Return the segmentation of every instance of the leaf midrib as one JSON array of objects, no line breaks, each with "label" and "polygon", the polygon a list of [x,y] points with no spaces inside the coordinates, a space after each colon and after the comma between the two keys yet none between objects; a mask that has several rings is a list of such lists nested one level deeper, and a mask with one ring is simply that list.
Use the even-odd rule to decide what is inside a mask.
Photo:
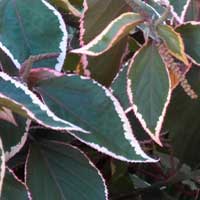
[{"label": "leaf midrib", "polygon": [[30,53],[31,51],[31,47],[28,41],[28,39],[23,23],[22,18],[19,12],[17,5],[16,0],[13,0],[13,4],[17,18],[17,22],[18,22],[22,35],[24,39],[24,41],[28,50],[29,50]]}]

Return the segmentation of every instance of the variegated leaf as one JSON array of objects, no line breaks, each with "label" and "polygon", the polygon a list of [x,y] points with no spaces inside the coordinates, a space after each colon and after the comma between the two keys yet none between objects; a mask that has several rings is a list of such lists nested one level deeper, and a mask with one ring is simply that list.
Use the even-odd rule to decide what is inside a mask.
[{"label": "variegated leaf", "polygon": [[5,173],[5,157],[2,141],[0,137],[0,199],[1,197],[1,196],[3,184]]},{"label": "variegated leaf", "polygon": [[2,200],[10,200],[14,199],[25,200],[32,200],[32,199],[29,192],[27,187],[22,181],[18,179],[12,170],[7,168],[3,184],[1,199]]},{"label": "variegated leaf", "polygon": [[110,91],[91,79],[72,75],[73,76],[68,75],[39,82],[35,88],[49,108],[58,116],[63,119],[66,119],[74,123],[91,132],[91,134],[82,134],[73,131],[71,134],[84,143],[101,152],[121,160],[131,162],[149,162],[154,160],[149,158],[141,149],[136,139],[134,138],[130,124],[120,104]]},{"label": "variegated leaf", "polygon": [[180,23],[184,22],[184,17],[185,19],[186,12],[191,0],[168,0],[170,4],[172,7],[172,12],[173,14]]},{"label": "variegated leaf", "polygon": [[169,103],[171,94],[169,74],[162,59],[159,54],[157,48],[151,43],[147,43],[138,51],[131,61],[128,73],[128,92],[129,98],[132,104],[132,107],[136,115],[143,127],[146,131],[151,137],[154,141],[161,145],[159,137],[160,132],[167,107]]},{"label": "variegated leaf", "polygon": [[188,22],[186,23],[181,25],[176,28],[176,31],[180,34],[183,39],[185,46],[185,48],[186,52],[195,64],[200,65],[200,29],[200,23],[198,22]]},{"label": "variegated leaf", "polygon": [[2,138],[3,146],[4,146],[5,158],[6,161],[13,157],[16,153],[18,153],[25,143],[27,139],[28,135],[29,128],[30,124],[31,121],[23,117],[13,113],[12,111],[4,107],[2,107],[2,109],[0,112],[0,137]]},{"label": "variegated leaf", "polygon": [[185,52],[183,40],[180,34],[175,31],[171,26],[165,25],[158,25],[157,30],[158,34],[164,42],[168,48],[169,52],[175,57],[179,60],[180,60],[187,65],[188,65],[188,60],[186,55]]},{"label": "variegated leaf", "polygon": [[[200,107],[200,103],[199,99],[195,100],[191,100],[191,98],[186,95],[183,89],[179,85],[174,91],[172,97],[166,116],[163,127],[163,131],[169,132],[170,139],[172,142],[172,146],[174,154],[182,163],[185,163],[193,167],[195,167],[199,164],[200,160],[200,154],[197,153],[197,149],[199,148],[200,140],[200,122],[199,117]],[[192,87],[199,96],[200,94],[200,89],[199,85],[200,81],[200,68],[195,65],[194,64],[190,71],[188,72],[186,77]]]},{"label": "variegated leaf", "polygon": [[45,105],[43,104],[39,98],[24,85],[10,77],[6,74],[2,72],[0,72],[0,105],[9,108],[13,111],[23,116],[30,118],[47,127],[58,130],[74,130],[86,132],[82,129],[74,125],[69,122],[59,118]]},{"label": "variegated leaf", "polygon": [[112,92],[117,99],[118,99],[122,106],[125,111],[129,108],[131,107],[131,106],[127,93],[127,75],[128,67],[128,63],[126,63],[122,68],[119,73],[114,80],[111,86],[111,88]]},{"label": "variegated leaf", "polygon": [[48,53],[52,52],[59,53],[58,57],[54,59],[48,59],[44,61],[37,63],[37,66],[42,66],[54,68],[60,71],[64,62],[65,56],[66,55],[67,39],[68,38],[66,29],[64,21],[58,11],[45,0],[39,0],[29,1],[19,0],[15,1],[11,0],[2,0],[0,3],[0,48],[2,48],[12,60],[19,69],[22,63],[31,55],[36,55],[44,53]]},{"label": "variegated leaf", "polygon": [[[84,10],[80,22],[80,43],[81,47],[88,43],[99,34],[102,32],[105,27],[109,25],[109,23],[119,16],[123,13],[130,11],[130,9],[128,5],[124,3],[124,0],[84,0]],[[126,53],[127,37],[125,37],[108,51],[101,55],[97,56],[91,56],[81,55],[81,64],[83,68],[84,75],[91,77],[100,83],[108,87],[111,83],[118,72],[121,65],[122,59],[125,53]]]},{"label": "variegated leaf", "polygon": [[26,183],[31,193],[32,199],[51,200],[62,200],[66,199],[77,200],[89,199],[104,200],[108,200],[108,196],[107,187],[104,179],[100,172],[89,159],[86,155],[77,148],[67,144],[53,142],[49,142],[42,145],[33,144],[31,145],[26,164]]},{"label": "variegated leaf", "polygon": [[79,53],[88,55],[93,56],[97,56],[105,52],[115,45],[116,43],[126,35],[137,25],[144,21],[143,17],[141,15],[134,13],[128,12],[121,15],[112,21],[99,35],[86,45],[79,49],[76,49],[71,52],[75,53]]},{"label": "variegated leaf", "polygon": [[168,7],[170,7],[171,12],[172,14],[176,19],[179,23],[183,23],[184,21],[184,17],[185,19],[186,12],[191,0],[153,0],[159,3],[163,4]]}]

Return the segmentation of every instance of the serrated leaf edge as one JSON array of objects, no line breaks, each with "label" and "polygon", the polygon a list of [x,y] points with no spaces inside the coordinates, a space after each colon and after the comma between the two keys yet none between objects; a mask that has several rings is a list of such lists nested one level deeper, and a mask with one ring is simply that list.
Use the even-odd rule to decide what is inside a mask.
[{"label": "serrated leaf edge", "polygon": [[[109,88],[112,94],[115,96],[116,95],[114,95],[115,91],[112,87],[115,82],[116,82],[120,75],[123,71],[126,66],[127,68],[128,62],[127,62],[123,65],[122,66],[116,75],[111,84],[110,88]],[[125,114],[126,112],[130,107],[129,105],[127,108],[122,108],[125,110]],[[118,99],[117,96],[116,98]],[[129,103],[130,105],[130,102]]]},{"label": "serrated leaf edge", "polygon": [[[109,200],[108,197],[108,191],[107,187],[106,182],[101,172],[100,171],[89,158],[84,152],[77,147],[74,146],[67,143],[55,141],[49,141],[49,143],[54,143],[68,146],[80,152],[88,161],[91,166],[96,170],[102,181],[104,186],[105,197],[106,199],[104,200]],[[30,155],[30,149],[29,149],[25,164],[25,184],[27,187],[29,192],[30,190],[27,183],[27,174],[28,174],[27,170],[28,166],[28,162]],[[32,200],[31,198],[30,200]],[[30,193],[31,195],[31,192]]]},{"label": "serrated leaf edge", "polygon": [[30,129],[31,120],[26,120],[26,124],[25,131],[19,142],[19,143],[14,146],[11,147],[9,151],[5,151],[5,158],[6,162],[19,152],[20,150],[24,145],[27,139],[28,135],[29,127]]},{"label": "serrated leaf edge", "polygon": [[7,47],[3,45],[4,44],[0,42],[0,47],[12,61],[15,65],[16,67],[16,68],[20,69],[21,65],[18,61],[19,60],[15,59],[10,51]]},{"label": "serrated leaf edge", "polygon": [[68,145],[75,149],[79,150],[79,153],[80,151],[83,155],[88,161],[91,166],[96,170],[98,174],[101,178],[104,186],[105,199],[108,200],[109,200],[108,197],[108,191],[106,183],[106,181],[103,176],[101,172],[94,164],[85,153],[78,148],[71,145]]},{"label": "serrated leaf edge", "polygon": [[42,0],[42,1],[46,6],[49,10],[53,11],[54,15],[57,16],[57,17],[59,21],[60,26],[59,27],[63,34],[62,41],[60,43],[59,47],[61,51],[59,54],[59,56],[57,58],[58,63],[55,65],[55,69],[58,71],[61,71],[65,60],[67,50],[67,46],[68,36],[67,29],[64,21],[60,13],[49,3],[45,0]]},{"label": "serrated leaf edge", "polygon": [[5,157],[2,141],[0,137],[0,144],[1,154],[2,152],[1,157],[1,162],[0,171],[1,169],[0,174],[0,198],[1,196],[1,195],[3,183],[4,178],[5,174],[5,167],[6,169],[5,162]]},{"label": "serrated leaf edge", "polygon": [[187,10],[191,1],[192,0],[187,0],[186,4],[184,5],[180,16],[178,14],[174,9],[174,6],[170,4],[169,0],[162,0],[162,2],[163,2],[165,6],[170,6],[170,9],[172,14],[176,19],[179,23],[183,23],[184,21]]},{"label": "serrated leaf edge", "polygon": [[[59,27],[63,34],[63,37],[61,42],[60,43],[59,47],[61,51],[59,54],[58,58],[57,56],[57,61],[58,61],[56,65],[55,64],[55,68],[57,71],[61,71],[66,56],[67,46],[68,35],[65,23],[60,13],[50,4],[46,1],[45,0],[41,0],[44,5],[50,10],[51,10],[58,19],[60,25]],[[21,67],[21,66],[20,62],[16,59],[15,59],[13,55],[10,51],[6,46],[5,47],[1,41],[0,44],[0,48],[5,52],[15,65],[19,70]]]},{"label": "serrated leaf edge", "polygon": [[[122,67],[121,67],[116,75],[112,81],[111,86],[116,82],[120,75],[123,71],[124,69],[128,64],[128,62],[127,62],[123,65],[122,63]],[[113,93],[114,89],[113,91],[112,87],[110,87],[111,92]]]},{"label": "serrated leaf edge", "polygon": [[[175,30],[180,27],[185,25],[189,25],[189,24],[193,26],[195,26],[199,25],[200,27],[200,22],[196,21],[188,21],[186,22],[181,24],[175,27]],[[196,60],[186,53],[187,56],[195,65],[200,66],[200,62],[199,64]]]},{"label": "serrated leaf edge", "polygon": [[19,179],[15,174],[12,169],[11,169],[8,167],[6,167],[10,174],[11,173],[12,174],[15,180],[24,186],[27,191],[27,195],[29,200],[32,200],[32,198],[29,190],[26,184]]},{"label": "serrated leaf edge", "polygon": [[[166,66],[166,70],[168,75],[169,84],[169,88],[167,98],[162,112],[157,121],[157,124],[155,128],[155,133],[152,132],[148,127],[145,120],[143,118],[142,114],[138,112],[138,108],[136,104],[134,104],[134,100],[132,91],[131,90],[131,81],[128,77],[128,75],[132,66],[134,62],[135,58],[140,52],[148,43],[145,43],[134,55],[131,60],[128,71],[127,76],[127,92],[129,97],[130,103],[131,101],[133,112],[134,110],[135,115],[140,122],[143,128],[149,135],[158,145],[163,146],[161,141],[160,140],[160,133],[166,112],[171,99],[171,92],[172,94],[171,85],[171,81],[169,72]],[[129,110],[128,108],[126,112],[128,112],[130,111],[130,107]]]},{"label": "serrated leaf edge", "polygon": [[[181,55],[178,54],[173,52],[168,46],[167,42],[164,40],[166,39],[162,39],[164,42],[170,53],[179,60],[181,60],[184,64],[188,65],[189,63],[185,52],[185,48],[183,40],[180,33],[176,32],[171,26],[167,25],[164,26],[168,27],[175,35],[177,35],[179,42],[179,46],[181,50]],[[161,35],[160,37],[162,38]]]},{"label": "serrated leaf edge", "polygon": [[104,178],[102,173],[101,172],[90,159],[87,155],[86,153],[77,147],[72,145],[68,143],[68,144],[61,142],[56,142],[54,143],[66,145],[71,147],[72,148],[77,150],[87,159],[89,163],[97,172],[100,177],[101,177],[104,187],[105,196],[106,200],[110,200],[108,198],[109,194],[108,196],[108,191],[105,178]]},{"label": "serrated leaf edge", "polygon": [[35,117],[34,113],[33,113],[26,108],[26,107],[12,99],[2,94],[1,95],[1,90],[0,93],[0,97],[7,99],[12,102],[13,102],[22,108],[28,115],[30,117],[42,125],[48,128],[51,128],[57,130],[69,130],[80,131],[85,133],[89,133],[88,132],[77,126],[71,123],[61,119],[54,114],[46,105],[42,103],[36,95],[32,92],[24,85],[17,81],[11,78],[10,76],[3,72],[0,72],[0,76],[3,80],[8,81],[11,83],[17,88],[21,89],[22,93],[23,92],[31,98],[33,104],[37,105],[40,109],[46,113],[48,117],[52,118],[54,121],[58,121],[63,123],[69,126],[70,127],[63,128],[59,127],[55,127],[45,124],[40,120]]},{"label": "serrated leaf edge", "polygon": [[70,52],[75,53],[85,54],[91,56],[97,56],[102,54],[111,48],[116,40],[117,40],[118,36],[121,35],[126,28],[132,25],[139,23],[143,21],[142,19],[137,21],[134,21],[123,26],[121,28],[118,32],[112,39],[108,45],[103,51],[99,52],[90,51],[89,49],[95,45],[100,41],[101,41],[102,37],[109,31],[113,24],[125,16],[132,15],[134,14],[139,16],[139,14],[131,12],[127,12],[120,15],[120,16],[116,18],[112,21],[109,24],[105,29],[90,42],[86,45],[78,49],[75,49]]},{"label": "serrated leaf edge", "polygon": [[[108,89],[97,82],[87,77],[79,76],[84,80],[92,80],[93,84],[94,84],[103,89],[107,97],[111,99],[114,105],[116,113],[117,113],[120,118],[122,123],[123,123],[124,133],[125,139],[129,141],[131,145],[135,150],[136,154],[137,154],[146,159],[145,161],[137,160],[132,160],[128,159],[122,155],[118,155],[105,147],[101,146],[98,144],[90,142],[88,142],[82,139],[73,133],[74,132],[69,131],[69,133],[80,141],[97,150],[98,151],[110,156],[114,158],[119,160],[128,162],[133,163],[157,162],[157,160],[151,158],[147,155],[144,152],[139,145],[139,144],[135,137],[134,137],[132,129],[130,123],[127,118],[124,111],[119,102],[113,95]],[[72,74],[68,76],[77,76]]]}]

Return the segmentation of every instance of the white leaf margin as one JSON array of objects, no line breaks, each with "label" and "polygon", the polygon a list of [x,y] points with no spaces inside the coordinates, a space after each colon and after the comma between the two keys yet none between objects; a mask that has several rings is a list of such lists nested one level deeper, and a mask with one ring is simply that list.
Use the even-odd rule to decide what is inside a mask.
[{"label": "white leaf margin", "polygon": [[2,188],[3,184],[3,180],[4,180],[6,165],[5,167],[5,157],[2,141],[0,137],[0,145],[1,155],[1,159],[0,174],[0,198],[1,196]]},{"label": "white leaf margin", "polygon": [[[112,88],[113,86],[120,77],[124,70],[127,70],[124,68],[128,67],[129,63],[130,62],[127,62],[123,65],[122,66],[119,71],[114,78],[111,84],[110,88],[109,88],[113,95],[115,96],[115,89]],[[124,109],[126,114],[128,113],[127,110],[128,112],[130,108],[131,109],[130,105],[129,106],[126,108],[122,108]],[[126,84],[126,89],[127,87],[127,82]],[[116,98],[118,99],[117,96]],[[129,103],[130,104],[130,101]]]},{"label": "white leaf margin", "polygon": [[23,186],[24,186],[27,191],[27,194],[28,200],[32,200],[31,194],[26,184],[19,179],[15,174],[12,169],[11,169],[8,167],[6,167],[6,168],[10,174],[14,177],[15,180]]},{"label": "white leaf margin", "polygon": [[27,139],[28,135],[29,127],[30,129],[31,120],[27,119],[29,120],[26,120],[25,132],[24,133],[21,138],[21,139],[18,144],[15,144],[17,145],[11,147],[9,151],[5,151],[5,160],[7,161],[11,159],[11,158],[17,154],[24,145]]},{"label": "white leaf margin", "polygon": [[0,72],[0,78],[1,78],[5,81],[9,81],[15,88],[19,89],[26,95],[31,99],[32,103],[38,106],[40,110],[41,110],[50,118],[57,122],[62,122],[60,123],[66,124],[66,126],[65,128],[56,126],[56,127],[48,125],[44,123],[35,116],[33,112],[26,108],[23,104],[19,103],[12,99],[2,94],[0,90],[0,98],[2,98],[7,99],[7,100],[12,102],[20,107],[21,107],[21,109],[25,111],[30,118],[36,121],[40,124],[48,128],[54,129],[57,130],[64,130],[79,131],[84,133],[88,133],[88,132],[79,127],[58,117],[44,104],[40,101],[38,97],[26,87],[26,86],[10,77],[10,76],[3,72]]},{"label": "white leaf margin", "polygon": [[131,12],[126,12],[122,14],[109,23],[109,25],[98,35],[91,41],[86,45],[78,49],[75,49],[70,52],[74,53],[81,54],[92,56],[97,56],[102,54],[110,49],[118,38],[123,32],[126,28],[138,23],[139,23],[145,20],[141,18],[140,20],[130,22],[125,25],[122,26],[116,34],[111,40],[105,49],[99,52],[95,52],[90,50],[90,48],[91,48],[100,42],[103,37],[103,36],[107,34],[114,24],[124,17],[125,17],[136,15],[134,16],[138,15],[138,17],[140,16],[139,14]]},{"label": "white leaf margin", "polygon": [[[133,132],[129,121],[125,113],[118,100],[114,96],[111,91],[94,80],[89,78],[90,77],[78,76],[83,80],[88,81],[92,81],[93,84],[98,86],[99,87],[104,91],[106,96],[112,101],[116,112],[118,115],[123,125],[125,139],[129,142],[134,149],[137,155],[139,155],[145,159],[147,159],[143,161],[141,160],[132,160],[127,158],[122,155],[119,155],[103,146],[101,146],[98,144],[86,141],[83,139],[79,137],[71,131],[68,131],[69,133],[80,141],[89,146],[95,149],[100,152],[110,156],[116,159],[127,162],[132,163],[147,163],[152,162],[150,163],[157,162],[159,161],[150,157],[146,154],[144,152],[141,148],[138,141],[136,139],[133,134]],[[78,75],[70,74],[66,76],[76,76]]]},{"label": "white leaf margin", "polygon": [[[165,104],[164,105],[163,110],[161,114],[158,119],[157,124],[155,128],[155,132],[153,133],[148,127],[148,126],[141,113],[138,112],[138,108],[136,104],[134,102],[134,96],[131,89],[131,85],[132,85],[131,81],[128,77],[128,75],[130,71],[136,57],[140,52],[143,48],[145,48],[148,43],[145,43],[134,55],[131,60],[127,74],[127,93],[130,101],[132,105],[129,109],[126,110],[126,113],[130,111],[131,109],[134,111],[135,115],[141,124],[143,128],[149,135],[158,145],[163,146],[161,141],[160,140],[160,133],[164,119],[165,115],[166,115],[167,109],[171,99],[172,90],[171,89],[171,81],[169,71],[167,67],[165,67],[168,76],[169,84],[169,88]],[[164,63],[163,61],[163,65],[165,65]]]},{"label": "white leaf margin", "polygon": [[57,17],[59,21],[60,25],[59,27],[63,34],[62,40],[61,41],[59,47],[61,51],[61,52],[57,59],[58,63],[56,64],[55,69],[60,72],[62,69],[62,67],[64,63],[66,55],[67,50],[67,46],[68,36],[67,29],[64,21],[60,13],[49,3],[45,0],[42,0],[42,1],[46,6],[46,7],[50,9],[49,10],[53,11],[54,15],[57,16]]},{"label": "white leaf margin", "polygon": [[90,166],[92,167],[96,170],[102,181],[104,186],[104,190],[105,198],[107,200],[109,200],[108,195],[108,189],[107,187],[105,178],[104,178],[102,173],[100,171],[94,164],[90,159],[83,151],[76,147],[69,144],[66,144],[69,146],[74,149],[75,149],[81,153],[88,161]]},{"label": "white leaf margin", "polygon": [[[180,27],[187,25],[195,26],[199,26],[200,29],[200,22],[196,21],[188,21],[186,22],[181,24],[175,27],[175,30]],[[200,66],[200,62],[198,63],[193,57],[186,53],[187,56],[192,62],[193,63],[198,66]],[[179,33],[180,35],[182,34],[180,33]]]},{"label": "white leaf margin", "polygon": [[[96,170],[102,181],[104,186],[105,197],[106,199],[104,200],[109,200],[108,197],[108,189],[107,187],[105,178],[104,178],[102,173],[101,172],[94,164],[86,154],[81,150],[79,148],[68,143],[60,142],[52,140],[53,141],[48,141],[48,143],[52,143],[52,144],[54,143],[60,145],[58,144],[63,145],[65,145],[70,147],[74,149],[75,150],[79,151],[86,159],[87,161],[88,159],[89,165]],[[31,190],[28,187],[27,181],[27,177],[28,171],[27,172],[28,167],[28,163],[30,155],[30,149],[29,149],[25,164],[25,184],[28,189],[29,192]],[[33,198],[29,199],[32,200],[32,199]]]},{"label": "white leaf margin", "polygon": [[187,10],[191,1],[192,0],[187,0],[187,1],[182,10],[182,12],[180,16],[174,11],[174,6],[170,4],[172,3],[169,2],[169,0],[154,0],[154,2],[158,3],[166,5],[164,6],[169,6],[172,14],[176,19],[179,23],[183,23],[184,22]]},{"label": "white leaf margin", "polygon": [[[62,40],[61,41],[59,45],[59,47],[61,51],[59,54],[59,56],[57,58],[57,64],[55,65],[55,69],[60,72],[64,63],[66,55],[67,47],[68,35],[66,26],[64,21],[60,13],[49,3],[45,0],[41,0],[41,1],[49,10],[53,12],[56,17],[58,18],[59,24],[59,28],[63,34]],[[0,41],[0,47],[12,61],[19,70],[21,68],[21,64],[20,63],[13,55],[7,47]]]}]

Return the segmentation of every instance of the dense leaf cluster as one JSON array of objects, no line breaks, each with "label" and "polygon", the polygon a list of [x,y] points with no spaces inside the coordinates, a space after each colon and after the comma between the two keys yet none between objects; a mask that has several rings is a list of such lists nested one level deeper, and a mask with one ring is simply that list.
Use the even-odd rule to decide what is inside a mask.
[{"label": "dense leaf cluster", "polygon": [[199,95],[200,72],[198,67],[200,62],[200,5],[198,0],[147,0],[36,0],[32,1],[18,0],[1,0],[0,5],[0,198],[4,200],[20,199],[47,200],[59,200],[63,199],[78,200],[123,200],[127,199],[158,200],[177,199],[182,200],[199,199],[200,176],[198,147],[200,140],[198,114],[200,108]]}]

